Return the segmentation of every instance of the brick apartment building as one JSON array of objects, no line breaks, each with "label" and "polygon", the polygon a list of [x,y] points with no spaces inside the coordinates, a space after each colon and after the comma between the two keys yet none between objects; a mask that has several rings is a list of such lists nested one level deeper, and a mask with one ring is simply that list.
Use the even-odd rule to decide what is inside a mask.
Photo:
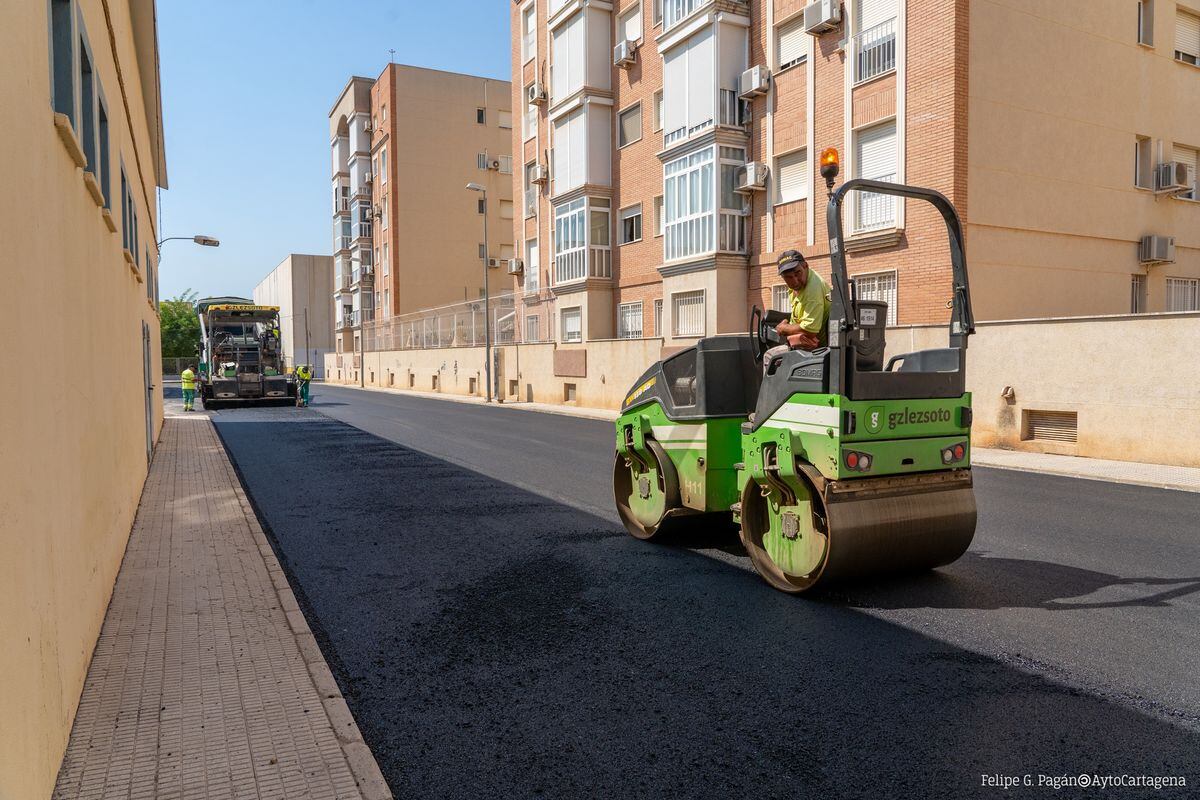
[{"label": "brick apartment building", "polygon": [[[521,264],[513,264],[524,341],[660,337],[680,345],[698,336],[744,331],[750,305],[781,307],[784,295],[774,264],[780,251],[800,248],[819,272],[828,275],[824,185],[814,162],[824,147],[839,149],[843,174],[934,187],[954,201],[966,223],[976,314],[984,319],[1200,309],[1200,214],[1194,171],[1200,138],[1200,0],[1054,3],[1044,0],[854,0],[806,5],[798,0],[526,0],[512,5],[513,152],[520,154],[513,185],[524,212],[514,225]],[[848,266],[862,296],[888,300],[890,323],[904,325],[945,321],[951,284],[943,225],[931,207],[875,195],[851,195],[845,211]]]},{"label": "brick apartment building", "polygon": [[[511,90],[509,82],[390,63],[376,79],[352,77],[330,111],[335,268],[333,294],[336,353],[360,353],[364,327],[369,339],[400,313],[478,298],[483,293],[483,252],[497,263],[487,274],[492,292],[509,290],[509,280],[498,264],[513,257],[512,221]],[[491,223],[486,248],[483,242],[483,197],[465,188],[469,181],[485,187]],[[347,359],[339,377],[357,380],[357,367]]]}]

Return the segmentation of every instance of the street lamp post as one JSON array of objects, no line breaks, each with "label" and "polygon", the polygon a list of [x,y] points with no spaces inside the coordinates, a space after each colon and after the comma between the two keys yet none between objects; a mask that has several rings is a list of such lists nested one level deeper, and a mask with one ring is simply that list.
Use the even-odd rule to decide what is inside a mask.
[{"label": "street lamp post", "polygon": [[167,241],[189,239],[199,245],[209,247],[219,247],[220,243],[217,238],[205,235],[198,235],[194,236],[185,236],[169,237],[161,240],[157,243],[159,247]]},{"label": "street lamp post", "polygon": [[466,189],[481,193],[484,205],[483,222],[483,252],[482,256],[485,321],[485,381],[486,385],[485,402],[490,403],[492,396],[490,320],[490,297],[488,267],[488,217],[487,194],[486,188],[477,183],[468,183]]}]

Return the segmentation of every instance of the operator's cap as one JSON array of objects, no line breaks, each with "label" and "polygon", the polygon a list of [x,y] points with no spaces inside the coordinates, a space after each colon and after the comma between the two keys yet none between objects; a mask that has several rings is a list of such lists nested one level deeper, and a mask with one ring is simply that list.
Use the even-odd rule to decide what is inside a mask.
[{"label": "operator's cap", "polygon": [[778,274],[781,275],[806,263],[804,256],[798,250],[787,250],[778,258]]}]

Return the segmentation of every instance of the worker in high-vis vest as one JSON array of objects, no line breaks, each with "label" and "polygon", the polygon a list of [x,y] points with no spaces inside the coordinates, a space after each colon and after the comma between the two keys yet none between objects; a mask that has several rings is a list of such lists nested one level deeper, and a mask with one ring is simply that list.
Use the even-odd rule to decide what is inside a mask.
[{"label": "worker in high-vis vest", "polygon": [[310,385],[313,375],[313,366],[305,364],[297,367],[295,373],[298,384],[299,404],[302,407],[307,407],[309,403],[309,397]]},{"label": "worker in high-vis vest", "polygon": [[196,373],[194,365],[189,365],[181,374],[182,387],[184,406],[184,411],[193,411],[196,386]]}]

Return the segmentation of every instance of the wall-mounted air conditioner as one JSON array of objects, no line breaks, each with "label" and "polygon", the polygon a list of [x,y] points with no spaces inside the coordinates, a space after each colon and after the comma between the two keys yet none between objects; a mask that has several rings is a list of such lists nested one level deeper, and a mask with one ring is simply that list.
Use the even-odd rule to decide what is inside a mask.
[{"label": "wall-mounted air conditioner", "polygon": [[543,185],[547,183],[549,179],[549,171],[546,165],[539,163],[534,166],[531,172],[530,182],[536,185]]},{"label": "wall-mounted air conditioner", "polygon": [[634,42],[626,39],[618,42],[614,48],[613,57],[614,66],[625,68],[632,66],[636,60],[636,55]]},{"label": "wall-mounted air conditioner", "polygon": [[1174,263],[1175,259],[1175,238],[1170,236],[1148,235],[1142,237],[1139,244],[1139,262],[1143,264]]},{"label": "wall-mounted air conditioner", "polygon": [[770,81],[770,70],[763,66],[756,66],[744,71],[741,75],[739,87],[739,98],[744,99],[750,99],[756,96],[767,94]]},{"label": "wall-mounted air conditioner", "polygon": [[742,192],[765,190],[768,171],[767,165],[760,162],[750,162],[745,165],[744,170],[739,172],[739,177],[737,191]]},{"label": "wall-mounted air conditioner", "polygon": [[841,22],[841,11],[840,0],[817,0],[805,6],[804,11],[804,26],[807,33],[814,35],[819,35],[837,28]]},{"label": "wall-mounted air conditioner", "polygon": [[503,260],[498,258],[488,258],[487,263],[488,268],[499,268]]},{"label": "wall-mounted air conditioner", "polygon": [[1194,168],[1190,165],[1183,162],[1172,161],[1158,164],[1155,173],[1155,191],[1160,193],[1179,194],[1191,191],[1195,182]]},{"label": "wall-mounted air conditioner", "polygon": [[364,172],[362,179],[362,183],[365,185],[369,185],[372,181],[373,175],[369,172]]},{"label": "wall-mounted air conditioner", "polygon": [[527,87],[527,93],[526,98],[528,104],[539,105],[545,103],[547,99],[547,93],[543,84],[536,82]]},{"label": "wall-mounted air conditioner", "polygon": [[509,274],[516,275],[523,273],[524,265],[523,260],[519,258],[514,258],[508,260],[508,270]]}]

